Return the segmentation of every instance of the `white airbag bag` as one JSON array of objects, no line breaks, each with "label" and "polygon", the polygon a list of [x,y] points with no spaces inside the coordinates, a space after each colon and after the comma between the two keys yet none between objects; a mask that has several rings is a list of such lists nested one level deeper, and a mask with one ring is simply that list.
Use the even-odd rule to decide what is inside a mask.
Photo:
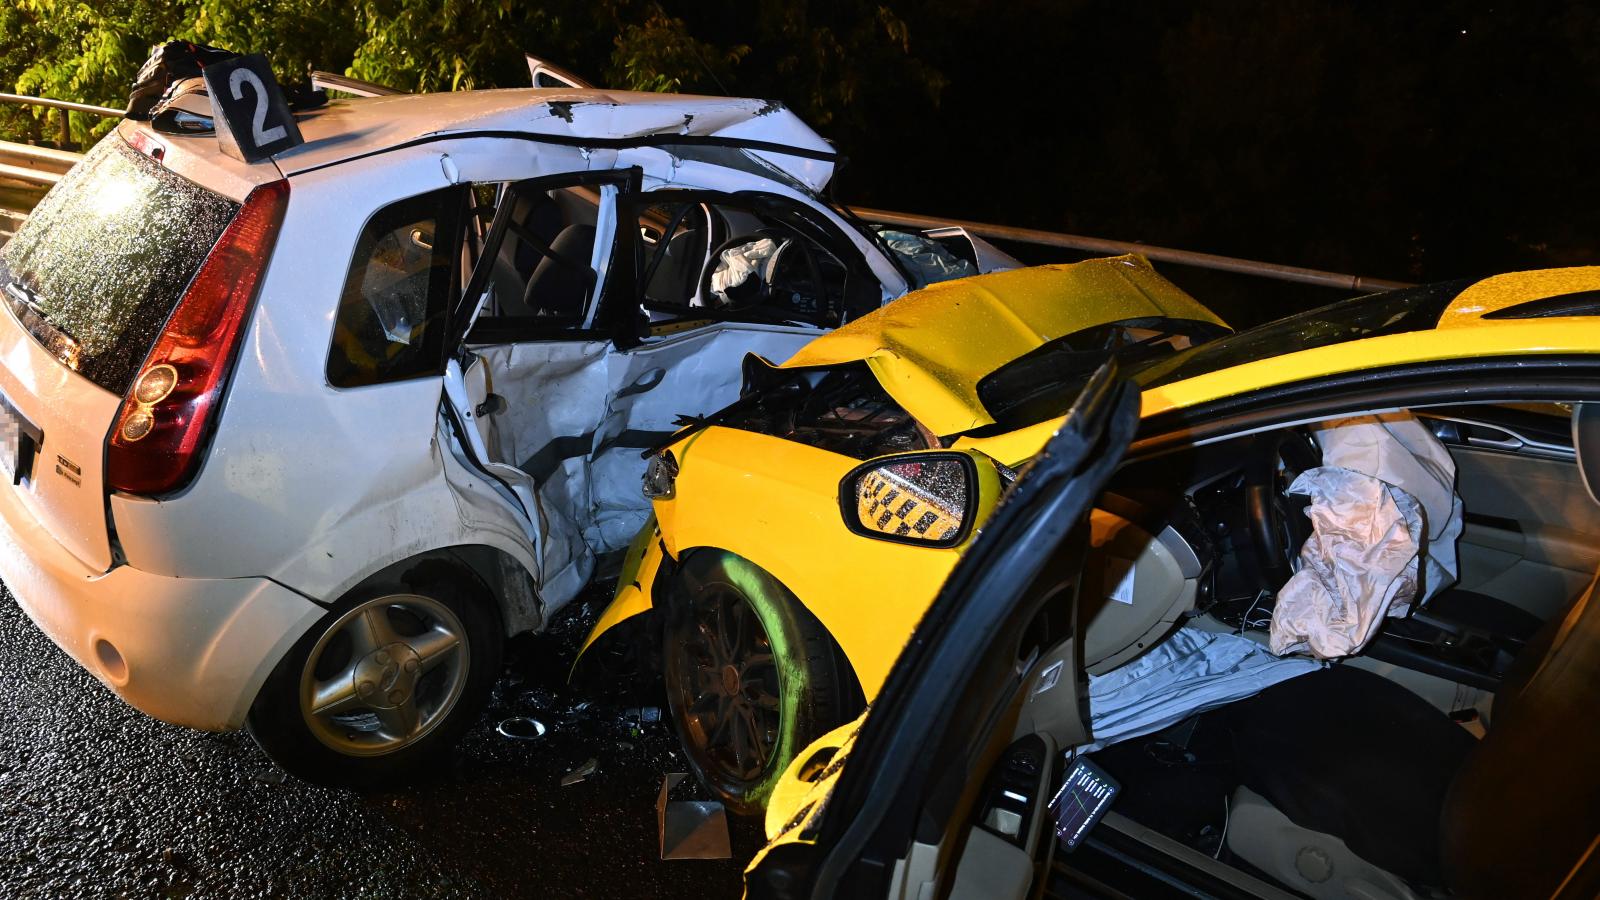
[{"label": "white airbag bag", "polygon": [[1300,567],[1279,592],[1271,623],[1270,646],[1274,654],[1308,651],[1325,659],[1356,654],[1373,638],[1384,616],[1407,616],[1414,601],[1420,603],[1454,582],[1458,568],[1456,545],[1462,526],[1462,505],[1454,490],[1455,464],[1444,447],[1412,414],[1398,413],[1331,421],[1312,430],[1323,454],[1323,465],[1299,474],[1288,492],[1308,496],[1313,532],[1300,550]]}]

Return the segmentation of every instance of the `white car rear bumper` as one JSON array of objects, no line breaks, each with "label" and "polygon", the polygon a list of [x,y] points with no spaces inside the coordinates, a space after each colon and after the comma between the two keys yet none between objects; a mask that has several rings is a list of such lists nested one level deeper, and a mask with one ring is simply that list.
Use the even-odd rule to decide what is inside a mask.
[{"label": "white car rear bumper", "polygon": [[249,708],[271,669],[325,610],[303,597],[265,578],[197,579],[153,575],[122,564],[103,574],[86,568],[29,513],[11,487],[0,482],[0,578],[33,621],[69,655],[131,705],[152,716],[179,725],[208,730],[233,730],[242,726]]}]

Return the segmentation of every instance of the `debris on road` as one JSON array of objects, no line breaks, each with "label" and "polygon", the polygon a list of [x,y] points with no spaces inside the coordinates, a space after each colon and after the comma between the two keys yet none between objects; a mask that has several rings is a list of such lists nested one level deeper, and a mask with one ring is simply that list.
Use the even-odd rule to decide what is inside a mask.
[{"label": "debris on road", "polygon": [[598,763],[597,758],[590,758],[586,762],[569,772],[561,778],[560,784],[564,787],[582,782],[595,773]]},{"label": "debris on road", "polygon": [[537,719],[525,716],[514,716],[501,721],[496,728],[497,733],[509,739],[529,741],[538,739],[544,736],[547,730],[545,725]]},{"label": "debris on road", "polygon": [[705,800],[670,800],[669,796],[677,786],[687,778],[687,773],[671,772],[665,774],[658,795],[657,812],[661,859],[728,859],[732,856],[726,811],[720,802]]}]

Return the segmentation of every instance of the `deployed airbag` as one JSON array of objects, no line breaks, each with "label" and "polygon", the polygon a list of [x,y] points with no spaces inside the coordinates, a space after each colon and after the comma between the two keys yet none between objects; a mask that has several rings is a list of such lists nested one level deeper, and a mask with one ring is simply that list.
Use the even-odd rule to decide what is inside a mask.
[{"label": "deployed airbag", "polygon": [[734,305],[739,301],[733,292],[753,277],[759,281],[766,280],[762,273],[770,265],[781,246],[771,238],[760,239],[724,250],[712,275],[710,286],[720,305]]},{"label": "deployed airbag", "polygon": [[1306,658],[1278,658],[1254,641],[1234,634],[1212,632],[1186,627],[1133,661],[1101,676],[1089,675],[1090,733],[1093,743],[1079,750],[1085,752],[1161,730],[1193,715],[1249,697],[1277,683],[1321,668],[1323,664]]},{"label": "deployed airbag", "polygon": [[1288,492],[1309,497],[1313,533],[1300,549],[1300,567],[1279,592],[1271,621],[1270,648],[1276,654],[1307,651],[1321,658],[1343,657],[1360,651],[1373,637],[1385,616],[1401,616],[1455,581],[1457,570],[1456,543],[1462,528],[1462,504],[1454,490],[1455,464],[1439,440],[1409,412],[1331,421],[1312,428],[1322,452],[1324,465],[1300,473]]}]

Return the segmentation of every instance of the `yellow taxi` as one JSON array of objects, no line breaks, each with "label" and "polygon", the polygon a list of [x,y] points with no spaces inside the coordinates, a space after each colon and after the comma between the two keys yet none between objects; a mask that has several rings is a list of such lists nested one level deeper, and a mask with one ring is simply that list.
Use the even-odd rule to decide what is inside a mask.
[{"label": "yellow taxi", "polygon": [[[769,864],[780,846],[815,839],[819,789],[838,773],[851,723],[872,702],[865,728],[887,713],[877,700],[896,666],[927,649],[913,635],[958,561],[976,544],[1002,496],[1059,433],[1109,360],[1140,390],[1137,435],[1092,453],[1129,457],[1094,497],[1081,589],[1064,620],[1047,595],[1024,630],[1033,649],[1010,662],[1026,708],[1001,724],[1040,741],[1039,759],[1092,744],[1098,730],[1085,685],[1135,666],[1185,631],[1256,632],[1306,538],[1287,485],[1321,461],[1307,429],[1359,417],[1414,417],[1448,451],[1464,512],[1458,580],[1402,629],[1389,624],[1357,655],[1285,685],[1325,685],[1329,698],[1364,698],[1348,720],[1391,702],[1407,709],[1439,751],[1400,788],[1338,787],[1332,823],[1297,812],[1294,776],[1266,777],[1288,759],[1310,774],[1317,765],[1279,747],[1213,800],[1225,843],[1199,855],[1246,862],[1277,889],[1330,897],[1349,872],[1375,896],[1404,897],[1448,883],[1441,846],[1438,802],[1471,756],[1456,720],[1469,711],[1486,723],[1496,694],[1518,675],[1508,667],[1546,626],[1572,619],[1600,562],[1600,508],[1590,499],[1576,449],[1574,412],[1600,395],[1600,268],[1547,270],[1412,288],[1339,303],[1236,334],[1133,257],[957,281],[903,300],[814,342],[781,366],[749,363],[745,396],[731,407],[693,421],[653,455],[645,486],[656,513],[629,553],[617,598],[591,633],[586,649],[622,623],[644,624],[659,652],[674,722],[700,779],[738,810],[768,807]],[[1045,815],[1010,809],[985,830],[1020,853],[1021,886],[1033,884]],[[1316,703],[1286,703],[1278,714],[1322,712]],[[1275,687],[1228,710],[1273,700]],[[1034,767],[1042,788],[1059,766]],[[1371,742],[1374,736],[1353,724],[1342,733]],[[1314,784],[1338,780],[1319,768]]]},{"label": "yellow taxi", "polygon": [[[779,367],[748,357],[743,398],[680,432],[652,456],[644,485],[655,512],[626,555],[618,594],[585,641],[584,652],[616,625],[654,609],[667,613],[653,620],[664,628],[662,665],[674,718],[698,776],[735,810],[758,811],[797,750],[856,713],[875,696],[902,644],[1010,476],[986,450],[955,446],[954,436],[1008,435],[1013,429],[986,408],[987,376],[1005,379],[1007,365],[1044,351],[1041,361],[1052,365],[1060,354],[1155,356],[1230,333],[1222,321],[1137,257],[1126,256],[982,275],[926,287],[808,344]],[[841,479],[854,470],[878,490],[862,500],[870,540],[853,533],[839,517]],[[1007,407],[1000,414],[1044,421],[1066,410]],[[869,461],[910,451],[923,452],[906,467],[875,468]],[[1006,451],[1006,462],[1021,463],[1049,433],[1038,429],[1032,450]],[[977,514],[960,514],[968,491],[980,501]],[[1047,408],[1060,392],[1052,387],[1039,398]]]}]

